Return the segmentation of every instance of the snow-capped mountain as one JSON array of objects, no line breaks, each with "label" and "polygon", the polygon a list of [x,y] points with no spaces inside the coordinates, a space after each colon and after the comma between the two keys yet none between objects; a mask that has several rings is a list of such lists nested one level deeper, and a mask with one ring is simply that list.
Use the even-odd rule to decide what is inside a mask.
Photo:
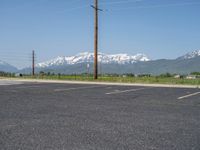
[{"label": "snow-capped mountain", "polygon": [[[154,74],[156,75],[168,72],[174,74],[189,74],[192,72],[200,72],[200,50],[198,51],[194,51],[180,57],[176,59],[166,59],[150,60],[146,55],[142,54],[133,55],[123,54],[108,55],[103,53],[99,53],[98,58],[99,62],[99,73],[118,74],[130,73],[139,74]],[[36,72],[39,73],[40,71],[49,72],[57,74],[59,73],[64,74],[80,74],[88,72],[93,73],[93,67],[87,67],[87,63],[89,64],[93,63],[93,53],[86,52],[84,53],[80,53],[74,56],[64,57],[58,57],[49,61],[44,62],[36,65]],[[32,68],[25,68],[21,70],[20,69],[20,73],[26,73],[30,74]]]},{"label": "snow-capped mountain", "polygon": [[0,60],[0,65],[4,65],[6,63]]},{"label": "snow-capped mountain", "polygon": [[[68,65],[72,65],[82,63],[92,63],[93,61],[94,55],[93,53],[85,52],[84,53],[80,53],[74,56],[60,56],[56,58],[45,62],[39,63],[36,66],[36,67],[41,68],[51,67],[55,66]],[[132,64],[136,62],[146,61],[150,61],[150,60],[146,55],[142,54],[131,55],[125,54],[116,54],[110,55],[102,53],[99,53],[98,56],[98,61],[103,64]]]},{"label": "snow-capped mountain", "polygon": [[0,71],[9,72],[16,72],[17,70],[17,68],[5,62],[0,60]]},{"label": "snow-capped mountain", "polygon": [[178,58],[179,59],[190,59],[200,56],[200,50],[196,50],[192,52],[190,52]]}]

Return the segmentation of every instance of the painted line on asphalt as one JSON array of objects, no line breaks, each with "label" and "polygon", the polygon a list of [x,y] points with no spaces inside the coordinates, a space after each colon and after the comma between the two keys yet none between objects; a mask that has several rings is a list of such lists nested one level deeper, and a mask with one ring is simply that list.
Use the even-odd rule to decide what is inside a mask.
[{"label": "painted line on asphalt", "polygon": [[200,94],[200,92],[196,92],[196,93],[189,94],[184,96],[179,97],[178,100],[184,99],[190,97],[195,96],[199,94]]},{"label": "painted line on asphalt", "polygon": [[19,89],[32,88],[39,88],[41,86],[22,86],[20,87],[15,87],[15,89]]},{"label": "painted line on asphalt", "polygon": [[63,89],[55,89],[54,92],[58,92],[67,91],[75,90],[84,89],[89,89],[94,88],[105,87],[103,86],[86,86],[84,87],[79,87],[73,88],[69,88],[65,89],[67,88]]},{"label": "painted line on asphalt", "polygon": [[148,88],[139,88],[137,89],[123,90],[124,91],[117,90],[113,92],[106,93],[104,94],[109,95],[118,94],[131,92],[143,90]]},{"label": "painted line on asphalt", "polygon": [[14,90],[9,90],[9,92],[14,92],[15,93],[19,91]]},{"label": "painted line on asphalt", "polygon": [[24,83],[0,83],[0,86],[9,85],[19,85]]},{"label": "painted line on asphalt", "polygon": [[8,83],[0,83],[0,85],[8,85]]}]

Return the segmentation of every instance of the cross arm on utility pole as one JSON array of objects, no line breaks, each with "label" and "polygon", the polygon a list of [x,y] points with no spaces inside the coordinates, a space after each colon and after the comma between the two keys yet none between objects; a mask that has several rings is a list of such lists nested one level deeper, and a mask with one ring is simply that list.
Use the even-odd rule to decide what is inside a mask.
[{"label": "cross arm on utility pole", "polygon": [[99,11],[103,11],[103,9],[100,9],[96,7],[93,5],[91,5],[91,7],[98,10]]}]

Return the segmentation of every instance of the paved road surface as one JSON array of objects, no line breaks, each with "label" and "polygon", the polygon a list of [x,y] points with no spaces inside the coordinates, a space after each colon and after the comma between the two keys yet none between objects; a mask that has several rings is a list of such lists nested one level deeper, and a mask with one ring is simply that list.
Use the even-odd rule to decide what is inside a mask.
[{"label": "paved road surface", "polygon": [[131,86],[92,85],[66,84],[30,83],[25,83],[19,82],[14,84],[10,83],[0,85],[0,149],[5,150],[162,150],[200,150],[200,89],[171,88],[163,88]]}]

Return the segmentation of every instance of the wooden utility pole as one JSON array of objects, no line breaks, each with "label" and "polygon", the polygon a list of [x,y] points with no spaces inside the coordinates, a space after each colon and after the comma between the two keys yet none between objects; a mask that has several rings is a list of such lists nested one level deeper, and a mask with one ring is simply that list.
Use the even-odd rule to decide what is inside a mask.
[{"label": "wooden utility pole", "polygon": [[98,79],[98,11],[103,11],[103,10],[98,8],[98,0],[94,0],[94,5],[91,5],[92,8],[94,8],[94,79]]},{"label": "wooden utility pole", "polygon": [[32,76],[35,76],[35,51],[33,49],[32,54]]},{"label": "wooden utility pole", "polygon": [[94,8],[95,12],[94,10],[95,13],[94,18],[95,16],[95,20],[94,24],[95,22],[94,35],[94,79],[98,79],[98,0],[94,0]]}]

